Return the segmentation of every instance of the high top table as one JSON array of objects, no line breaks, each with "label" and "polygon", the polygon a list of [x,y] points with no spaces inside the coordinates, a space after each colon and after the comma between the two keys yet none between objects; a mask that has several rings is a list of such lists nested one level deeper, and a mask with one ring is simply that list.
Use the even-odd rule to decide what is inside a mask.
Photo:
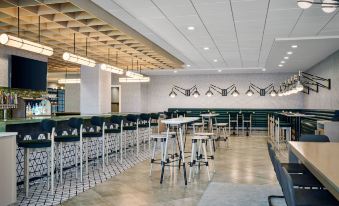
[{"label": "high top table", "polygon": [[208,132],[212,132],[212,128],[213,126],[212,121],[212,117],[215,117],[220,115],[216,113],[207,113],[203,114],[200,114],[200,117],[201,115],[203,121],[202,121],[204,125],[204,117],[208,118]]},{"label": "high top table", "polygon": [[335,142],[303,142],[289,141],[291,151],[292,151],[307,168],[311,172],[328,190],[335,198],[339,201],[339,148],[339,143]]},{"label": "high top table", "polygon": [[315,117],[315,115],[304,114],[300,113],[283,112],[282,113],[278,113],[278,114],[291,118],[295,118],[295,132],[296,132],[295,136],[295,140],[297,140],[298,141],[301,135],[301,118],[304,117]]},{"label": "high top table", "polygon": [[[180,161],[182,161],[183,167],[183,173],[184,177],[185,185],[187,185],[187,180],[185,162],[185,151],[183,137],[183,126],[188,123],[198,120],[199,120],[199,117],[178,117],[180,118],[165,119],[160,121],[166,125],[177,126],[179,130],[179,143],[180,141],[179,148],[179,167],[180,165]],[[160,183],[162,183],[163,179],[164,171],[165,164],[163,162],[162,167]],[[167,154],[167,143],[166,145],[164,155]],[[167,134],[169,131],[169,127],[167,127]],[[163,158],[166,159],[166,157]],[[166,144],[168,141],[167,139],[167,141]]]}]

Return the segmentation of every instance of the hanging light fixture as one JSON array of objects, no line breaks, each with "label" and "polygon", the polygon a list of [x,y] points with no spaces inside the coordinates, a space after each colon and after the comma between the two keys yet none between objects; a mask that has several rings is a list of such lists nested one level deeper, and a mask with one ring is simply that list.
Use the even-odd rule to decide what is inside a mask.
[{"label": "hanging light fixture", "polygon": [[233,84],[227,88],[225,89],[219,87],[212,84],[210,84],[208,91],[204,94],[209,97],[210,97],[214,95],[215,94],[211,91],[213,90],[220,94],[222,95],[220,96],[226,96],[236,88],[235,84]]},{"label": "hanging light fixture", "polygon": [[174,91],[172,87],[172,90],[169,95],[172,99],[173,98],[177,96],[177,95]]},{"label": "hanging light fixture", "polygon": [[81,83],[81,80],[79,79],[70,79],[64,78],[66,79],[59,79],[58,82],[60,84],[76,84]]},{"label": "hanging light fixture", "polygon": [[145,77],[141,74],[130,71],[127,71],[126,74],[126,76],[133,78],[142,78]]},{"label": "hanging light fixture", "polygon": [[237,91],[236,86],[234,90],[231,94],[233,97],[237,97],[240,93]]},{"label": "hanging light fixture", "polygon": [[32,52],[48,56],[52,56],[53,54],[53,48],[39,44],[40,42],[40,15],[39,18],[39,33],[38,37],[39,39],[39,43],[37,43],[20,38],[20,11],[18,6],[17,10],[18,14],[18,27],[17,25],[18,29],[17,37],[9,35],[4,33],[0,35],[0,42],[3,46],[4,45]]},{"label": "hanging light fixture", "polygon": [[[101,64],[100,66],[101,70],[106,71],[117,74],[122,74],[124,73],[123,69],[121,69],[117,67],[109,65],[109,57],[110,51],[108,48],[108,53],[107,64]],[[116,66],[117,64],[117,56],[116,58]],[[117,55],[118,57],[118,52]]]},{"label": "hanging light fixture", "polygon": [[275,97],[278,93],[274,88],[273,86],[273,89],[269,92],[270,96]]},{"label": "hanging light fixture", "polygon": [[141,78],[119,78],[119,82],[122,83],[139,83],[150,82],[150,77],[143,77]]},{"label": "hanging light fixture", "polygon": [[250,96],[254,95],[254,93],[251,89],[250,86],[249,88],[246,92],[245,94],[248,96]]},{"label": "hanging light fixture", "polygon": [[197,89],[193,92],[193,94],[192,95],[196,98],[200,96],[200,94]]},{"label": "hanging light fixture", "polygon": [[206,96],[210,97],[214,95],[213,92],[212,93],[210,86],[208,90],[205,94]]},{"label": "hanging light fixture", "polygon": [[326,13],[331,13],[335,11],[338,6],[339,8],[339,1],[337,0],[315,0],[317,1],[311,0],[297,0],[297,5],[302,9],[306,9],[310,8],[313,4],[317,5],[321,5],[321,9]]},{"label": "hanging light fixture", "polygon": [[[66,61],[71,62],[73,63],[82,65],[91,67],[95,67],[96,63],[95,61],[81,56],[76,55],[75,52],[75,32],[74,35],[74,49],[73,54],[68,52],[65,52],[63,55],[63,59]],[[86,40],[86,57],[87,55],[87,38]]]}]

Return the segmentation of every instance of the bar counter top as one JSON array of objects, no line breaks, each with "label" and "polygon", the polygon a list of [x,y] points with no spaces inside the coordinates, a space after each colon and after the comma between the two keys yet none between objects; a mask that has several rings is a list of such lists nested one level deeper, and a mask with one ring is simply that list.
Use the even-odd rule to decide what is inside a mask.
[{"label": "bar counter top", "polygon": [[57,121],[65,121],[73,117],[80,117],[84,119],[89,119],[93,116],[101,116],[108,117],[112,115],[122,115],[133,114],[131,113],[106,113],[108,114],[92,115],[77,115],[57,116],[42,116],[26,118],[16,118],[4,120],[0,120],[0,132],[6,132],[6,125],[14,125],[23,124],[38,123],[45,119],[51,119]]}]

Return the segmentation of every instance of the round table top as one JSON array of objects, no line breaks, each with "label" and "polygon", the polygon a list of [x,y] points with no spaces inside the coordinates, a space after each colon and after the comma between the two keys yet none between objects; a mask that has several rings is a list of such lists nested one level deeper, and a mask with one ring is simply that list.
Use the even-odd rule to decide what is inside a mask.
[{"label": "round table top", "polygon": [[207,113],[205,114],[200,114],[200,116],[205,117],[213,117],[221,115],[217,113]]}]

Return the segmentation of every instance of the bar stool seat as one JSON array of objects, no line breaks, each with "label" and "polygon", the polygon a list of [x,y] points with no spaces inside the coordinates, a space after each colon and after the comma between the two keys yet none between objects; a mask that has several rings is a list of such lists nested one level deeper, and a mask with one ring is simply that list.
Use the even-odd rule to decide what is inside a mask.
[{"label": "bar stool seat", "polygon": [[194,133],[194,135],[201,136],[213,136],[214,134],[215,133],[207,132],[197,132],[199,133]]},{"label": "bar stool seat", "polygon": [[136,130],[137,129],[136,126],[124,126],[123,129],[125,131]]},{"label": "bar stool seat", "polygon": [[78,135],[65,135],[61,136],[56,136],[55,138],[55,142],[71,142],[80,141],[80,136]]},{"label": "bar stool seat", "polygon": [[224,127],[228,126],[228,123],[215,123],[214,126],[220,127]]},{"label": "bar stool seat", "polygon": [[49,140],[44,139],[40,140],[36,139],[34,140],[26,140],[18,142],[18,147],[29,148],[42,148],[51,147],[51,141]]},{"label": "bar stool seat", "polygon": [[83,132],[83,138],[93,138],[102,137],[102,133],[100,132]]},{"label": "bar stool seat", "polygon": [[148,128],[149,126],[149,124],[139,124],[138,127],[141,128]]}]

